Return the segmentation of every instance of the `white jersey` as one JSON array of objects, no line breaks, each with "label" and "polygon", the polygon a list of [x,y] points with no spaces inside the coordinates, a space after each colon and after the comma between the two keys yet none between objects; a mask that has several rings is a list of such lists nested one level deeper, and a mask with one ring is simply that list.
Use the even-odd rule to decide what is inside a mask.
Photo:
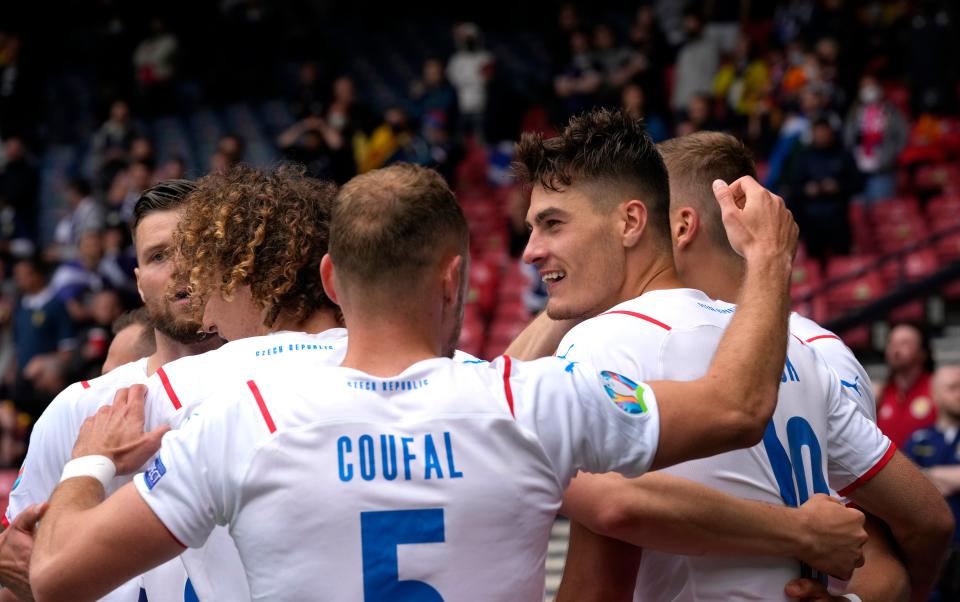
[{"label": "white jersey", "polygon": [[[177,428],[203,411],[202,404],[222,392],[223,383],[228,382],[237,374],[276,370],[284,366],[295,372],[316,365],[337,365],[342,361],[346,348],[346,329],[335,328],[316,334],[284,331],[231,341],[217,349],[200,355],[184,357],[164,365],[149,379],[145,410],[145,429],[151,430],[164,424]],[[225,529],[216,529],[203,547],[185,550],[180,558],[190,579],[190,586],[200,602],[227,600],[241,602],[250,598],[243,567],[235,545]]]},{"label": "white jersey", "polygon": [[[21,512],[30,505],[47,501],[59,482],[64,465],[71,459],[73,447],[81,426],[86,418],[95,414],[100,406],[112,403],[114,393],[117,389],[147,382],[147,357],[120,366],[106,374],[88,381],[80,381],[64,389],[45,410],[32,431],[27,454],[12,492],[3,522],[5,528]],[[141,599],[141,588],[151,602],[183,602],[186,576],[181,561],[174,559],[119,587],[100,600],[111,602],[136,602]],[[131,480],[132,476],[116,476],[105,491],[109,495]]]},{"label": "white jersey", "polygon": [[[762,442],[754,447],[685,463],[666,469],[669,473],[694,480],[736,496],[777,504],[799,505],[816,493],[829,493],[831,489],[846,494],[878,471],[893,455],[894,447],[859,410],[834,372],[810,346],[791,336],[779,393],[778,406]],[[680,289],[649,292],[573,328],[561,342],[557,352],[567,360],[589,362],[619,372],[634,374],[641,380],[691,380],[704,375],[736,306],[712,300],[698,290]],[[782,589],[789,580],[800,576],[799,562],[784,558],[676,556],[645,549],[637,582],[637,600],[730,600],[737,599],[786,600]]]},{"label": "white jersey", "polygon": [[321,599],[342,601],[393,599],[543,601],[544,566],[550,529],[567,484],[578,470],[639,475],[650,467],[659,441],[659,415],[652,389],[625,377],[550,357],[526,364],[503,358],[491,363],[463,364],[441,357],[416,363],[394,378],[377,378],[350,368],[284,365],[239,374],[180,429],[167,434],[154,466],[134,480],[140,494],[174,536],[188,546],[201,546],[216,525],[228,525],[241,554],[254,600],[277,602]]},{"label": "white jersey", "polygon": [[857,403],[861,410],[871,421],[876,422],[876,402],[873,388],[869,376],[850,348],[846,346],[840,337],[810,319],[793,312],[790,321],[790,331],[818,352],[832,369],[838,373],[842,385],[848,389],[848,396]]}]

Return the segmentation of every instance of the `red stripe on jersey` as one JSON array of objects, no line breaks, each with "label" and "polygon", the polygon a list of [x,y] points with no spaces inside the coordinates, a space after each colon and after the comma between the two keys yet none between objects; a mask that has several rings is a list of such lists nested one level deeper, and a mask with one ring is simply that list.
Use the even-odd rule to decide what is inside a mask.
[{"label": "red stripe on jersey", "polygon": [[804,345],[805,344],[803,340],[796,335],[792,333],[789,333],[802,345]]},{"label": "red stripe on jersey", "polygon": [[258,405],[262,415],[271,434],[276,431],[275,425],[263,399],[257,386],[253,380],[248,380],[247,384],[253,395]]},{"label": "red stripe on jersey", "polygon": [[83,389],[89,389],[90,387],[90,385],[88,381],[86,380],[81,380],[80,383]]},{"label": "red stripe on jersey", "polygon": [[884,468],[894,455],[897,449],[895,444],[891,442],[887,450],[875,465],[854,482],[837,492],[841,497],[846,497],[873,478],[878,472]]},{"label": "red stripe on jersey", "polygon": [[624,314],[647,321],[668,331],[672,330],[671,327],[653,318],[646,315],[635,312],[623,310],[613,310],[599,315]]},{"label": "red stripe on jersey", "polygon": [[509,356],[504,355],[504,368],[503,377],[505,394],[511,415],[515,418],[514,403],[512,388],[510,380],[512,361]]},{"label": "red stripe on jersey", "polygon": [[171,402],[175,409],[179,410],[182,406],[165,372],[161,366],[157,371],[157,373],[166,392]]},{"label": "red stripe on jersey", "polygon": [[8,528],[10,526],[10,522],[5,514],[0,519],[0,525],[2,525],[4,529]]},{"label": "red stripe on jersey", "polygon": [[829,339],[842,340],[839,336],[832,334],[828,334],[824,335],[819,335],[806,340],[809,343],[817,340],[824,339]]}]

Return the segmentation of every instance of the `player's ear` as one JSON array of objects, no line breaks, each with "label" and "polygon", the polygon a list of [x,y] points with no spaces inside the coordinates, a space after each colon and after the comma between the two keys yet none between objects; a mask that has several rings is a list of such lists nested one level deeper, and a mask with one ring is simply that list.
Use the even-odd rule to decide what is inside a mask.
[{"label": "player's ear", "polygon": [[674,245],[677,249],[682,249],[691,244],[699,229],[699,215],[692,207],[680,207],[671,218],[671,229]]},{"label": "player's ear", "polygon": [[456,303],[460,296],[460,290],[464,277],[464,271],[463,256],[456,254],[445,260],[443,268],[443,289],[444,301],[447,303]]},{"label": "player's ear", "polygon": [[629,248],[635,246],[639,241],[646,228],[648,216],[646,205],[640,200],[633,199],[625,202],[621,206],[621,218],[623,222],[623,228],[622,237],[624,246]]},{"label": "player's ear", "polygon": [[323,256],[320,266],[322,285],[327,296],[334,304],[340,305],[336,292],[334,282],[334,267],[332,259],[328,253]]},{"label": "player's ear", "polygon": [[139,267],[135,267],[134,272],[137,290],[142,302],[146,304],[146,301],[141,287],[140,280],[141,276]]}]

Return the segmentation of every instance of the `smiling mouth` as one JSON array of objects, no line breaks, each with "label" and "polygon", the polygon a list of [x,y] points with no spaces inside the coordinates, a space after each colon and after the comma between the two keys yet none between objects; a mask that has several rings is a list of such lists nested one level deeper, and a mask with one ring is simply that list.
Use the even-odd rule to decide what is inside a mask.
[{"label": "smiling mouth", "polygon": [[549,285],[558,282],[566,277],[566,273],[562,271],[557,270],[553,271],[549,271],[541,273],[541,277],[544,282]]}]

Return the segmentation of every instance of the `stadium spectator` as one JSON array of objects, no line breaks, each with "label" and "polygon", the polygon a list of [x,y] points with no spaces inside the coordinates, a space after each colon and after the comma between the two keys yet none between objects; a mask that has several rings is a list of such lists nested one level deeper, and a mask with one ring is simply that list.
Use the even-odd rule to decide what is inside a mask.
[{"label": "stadium spectator", "polygon": [[621,96],[621,106],[633,119],[642,119],[646,129],[655,142],[659,142],[669,137],[666,123],[659,115],[647,113],[646,93],[641,85],[634,83],[630,83],[624,87]]},{"label": "stadium spectator", "polygon": [[742,33],[736,40],[732,54],[729,59],[720,68],[713,81],[713,92],[716,97],[724,100],[729,111],[743,119],[756,114],[761,109],[761,105],[770,87],[770,74],[765,60],[759,56],[749,38]]},{"label": "stadium spectator", "polygon": [[320,68],[315,61],[306,61],[299,66],[297,85],[290,100],[290,109],[295,118],[302,119],[312,116],[321,116],[325,105],[329,87],[329,83],[324,81],[320,73]]},{"label": "stadium spectator", "polygon": [[647,66],[633,81],[641,85],[647,97],[647,105],[650,109],[659,113],[667,111],[664,70],[671,64],[671,51],[652,5],[644,4],[637,9],[635,19],[629,31],[629,41],[632,48],[644,58]]},{"label": "stadium spectator", "polygon": [[86,232],[79,237],[76,258],[62,263],[53,273],[50,285],[58,299],[63,303],[72,320],[77,323],[84,323],[91,319],[89,300],[93,294],[105,288],[106,284],[105,278],[99,272],[101,262],[103,258],[103,248],[101,232]]},{"label": "stadium spectator", "polygon": [[603,83],[602,72],[591,51],[589,39],[584,32],[576,31],[570,37],[570,60],[554,78],[554,91],[560,101],[561,117],[565,119],[591,107],[595,101],[595,96]]},{"label": "stadium spectator", "polygon": [[153,179],[153,163],[145,161],[135,161],[115,178],[107,194],[108,209],[118,211],[126,223],[131,221],[135,204],[142,192],[151,186]]},{"label": "stadium spectator", "polygon": [[606,89],[606,96],[614,96],[617,91],[644,71],[648,65],[645,57],[630,47],[618,43],[615,32],[609,25],[601,24],[594,27],[593,36],[594,58],[603,75]]},{"label": "stadium spectator", "polygon": [[41,258],[35,256],[16,259],[13,268],[13,276],[20,293],[11,321],[16,360],[13,366],[13,373],[7,375],[7,382],[12,385],[14,403],[35,418],[39,416],[45,405],[63,385],[63,372],[76,345],[74,326],[64,305],[58,298],[49,282],[50,268]]},{"label": "stadium spectator", "polygon": [[713,81],[718,69],[718,50],[716,44],[703,33],[704,25],[702,16],[696,9],[688,9],[684,15],[683,22],[687,36],[687,40],[678,52],[675,70],[675,78],[672,96],[672,108],[677,112],[684,111],[696,94],[711,94]]},{"label": "stadium spectator", "polygon": [[801,236],[809,253],[824,264],[830,256],[850,254],[851,234],[848,212],[851,197],[860,187],[860,176],[852,157],[839,140],[836,132],[827,116],[814,120],[811,142],[800,149],[796,157],[789,194],[790,204],[799,225]]},{"label": "stadium spectator", "polygon": [[155,16],[150,19],[148,36],[139,43],[134,51],[133,60],[136,72],[136,78],[147,112],[152,114],[163,113],[173,109],[175,100],[174,87],[177,65],[177,56],[179,49],[179,42],[176,36],[168,30],[165,20],[159,16]]},{"label": "stadium spectator", "polygon": [[889,375],[878,399],[877,425],[897,446],[904,447],[913,431],[935,425],[938,410],[931,401],[930,380],[934,366],[928,332],[920,325],[913,323],[899,323],[892,328],[888,336],[885,354]]},{"label": "stadium spectator", "polygon": [[464,134],[470,134],[480,141],[483,137],[483,118],[487,103],[486,85],[489,75],[489,68],[493,60],[493,55],[484,48],[480,29],[474,23],[462,23],[455,28],[453,37],[458,50],[449,58],[446,70],[447,77],[457,92],[461,131]]},{"label": "stadium spectator", "polygon": [[676,130],[676,135],[681,136],[700,131],[719,131],[724,129],[721,123],[714,117],[714,107],[712,95],[704,94],[695,94],[690,100],[682,120],[678,122]]},{"label": "stadium spectator", "polygon": [[185,160],[180,156],[174,156],[169,159],[159,166],[156,172],[156,179],[159,181],[171,179],[184,179],[187,174],[187,166]]},{"label": "stadium spectator", "polygon": [[123,168],[129,151],[134,140],[138,135],[138,131],[132,120],[129,105],[125,100],[116,100],[111,104],[108,118],[100,127],[94,136],[91,151],[94,164],[98,174],[98,188],[106,188],[118,172]]},{"label": "stadium spectator", "polygon": [[67,185],[65,197],[69,211],[58,223],[55,228],[53,240],[54,244],[53,255],[60,261],[69,260],[75,258],[77,254],[77,249],[81,236],[88,232],[99,232],[105,227],[103,207],[93,196],[90,184],[84,178],[75,178]]},{"label": "stadium spectator", "polygon": [[277,144],[287,159],[304,165],[309,175],[316,178],[331,180],[342,183],[349,179],[355,171],[349,147],[341,132],[329,125],[321,116],[309,116],[295,123],[281,133],[277,139]]},{"label": "stadium spectator", "polygon": [[121,365],[152,355],[156,352],[156,335],[149,314],[145,306],[120,315],[113,323],[112,328],[113,338],[109,346],[102,368],[102,373],[106,373]]},{"label": "stadium spectator", "polygon": [[339,165],[342,160],[343,165],[348,166],[343,175],[348,178],[355,174],[357,169],[355,161],[353,143],[357,134],[368,135],[376,125],[374,115],[366,105],[357,96],[353,80],[347,76],[341,76],[334,80],[332,88],[333,96],[326,113],[325,122],[343,137],[345,144],[342,151],[343,157],[337,159]]},{"label": "stadium spectator", "polygon": [[418,120],[425,120],[429,118],[440,120],[446,127],[456,130],[459,110],[457,96],[457,92],[446,78],[442,61],[434,57],[424,62],[423,67],[422,78],[411,86],[411,97],[415,111],[413,117]]},{"label": "stadium spectator", "polygon": [[11,238],[27,238],[36,241],[39,216],[38,198],[40,182],[39,173],[29,156],[22,138],[14,135],[4,140],[4,164],[0,176],[0,209],[5,205],[12,209],[14,214],[14,229]]},{"label": "stadium spectator", "polygon": [[861,198],[868,204],[894,196],[896,183],[896,160],[907,143],[908,127],[903,114],[893,105],[884,99],[884,92],[876,77],[868,75],[861,78],[858,99],[847,117],[845,133],[846,144],[852,149],[858,168],[867,176]]},{"label": "stadium spectator", "polygon": [[[931,392],[938,411],[938,418],[934,425],[914,432],[905,448],[905,453],[920,466],[945,497],[956,519],[960,524],[960,365],[939,366],[931,379]],[[938,587],[939,597],[932,597],[931,600],[946,601],[960,599],[960,528],[954,534],[951,551]]]},{"label": "stadium spectator", "polygon": [[556,73],[570,61],[570,37],[576,32],[581,30],[583,26],[579,11],[575,3],[571,2],[564,2],[560,7],[557,13],[557,19],[555,27],[544,36],[546,48],[551,60],[551,72]]}]

